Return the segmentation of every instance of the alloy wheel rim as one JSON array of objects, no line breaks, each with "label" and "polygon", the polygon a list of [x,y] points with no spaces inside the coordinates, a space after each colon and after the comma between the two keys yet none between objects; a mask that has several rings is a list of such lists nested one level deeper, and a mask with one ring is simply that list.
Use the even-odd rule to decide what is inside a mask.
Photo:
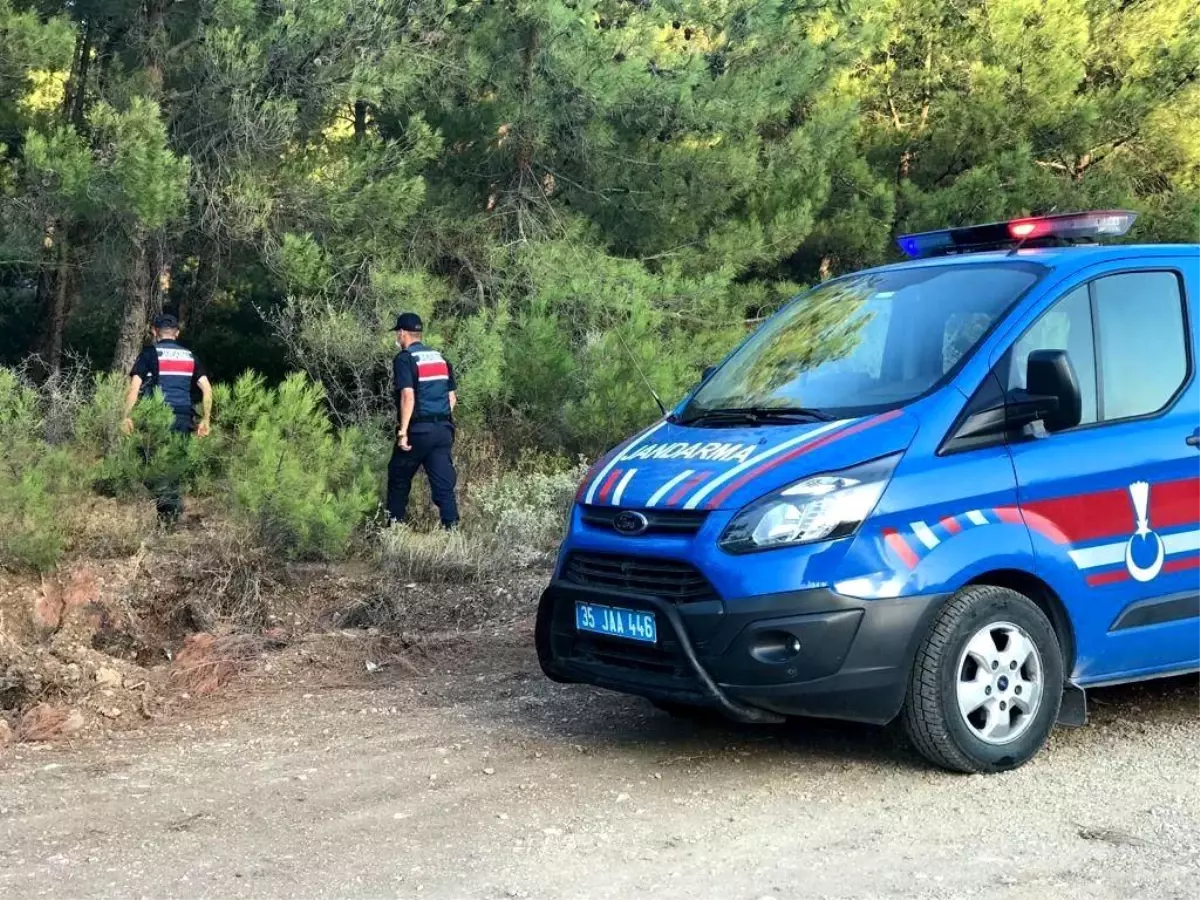
[{"label": "alloy wheel rim", "polygon": [[1010,622],[994,622],[983,627],[972,636],[961,653],[956,672],[956,698],[960,716],[976,738],[990,745],[1002,745],[1016,740],[1029,729],[1040,707],[1044,692],[1043,666],[1038,648],[1025,630]]}]

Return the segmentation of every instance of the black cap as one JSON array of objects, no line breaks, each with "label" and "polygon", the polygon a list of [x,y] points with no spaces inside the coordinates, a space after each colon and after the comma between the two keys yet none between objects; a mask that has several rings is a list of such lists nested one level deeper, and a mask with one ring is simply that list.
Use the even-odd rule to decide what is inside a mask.
[{"label": "black cap", "polygon": [[152,322],[152,326],[158,330],[174,330],[179,328],[179,322],[176,316],[166,313],[162,313],[155,316]]},{"label": "black cap", "polygon": [[416,313],[406,312],[398,316],[394,330],[401,330],[412,333],[419,333],[423,331],[423,324],[421,318]]}]

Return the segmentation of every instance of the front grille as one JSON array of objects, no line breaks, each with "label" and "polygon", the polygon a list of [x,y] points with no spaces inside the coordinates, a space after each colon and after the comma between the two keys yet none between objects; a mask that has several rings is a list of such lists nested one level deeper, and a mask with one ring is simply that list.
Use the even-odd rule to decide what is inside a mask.
[{"label": "front grille", "polygon": [[687,562],[654,558],[575,552],[568,557],[564,570],[565,580],[584,586],[597,587],[656,597],[679,603],[685,603],[717,599],[716,591],[704,576]]},{"label": "front grille", "polygon": [[[646,517],[649,526],[642,534],[656,533],[663,534],[692,535],[699,531],[708,515],[708,511],[692,510],[666,510],[641,509],[636,510]],[[613,519],[625,510],[617,507],[584,506],[581,511],[582,522],[589,526],[613,531]]]}]

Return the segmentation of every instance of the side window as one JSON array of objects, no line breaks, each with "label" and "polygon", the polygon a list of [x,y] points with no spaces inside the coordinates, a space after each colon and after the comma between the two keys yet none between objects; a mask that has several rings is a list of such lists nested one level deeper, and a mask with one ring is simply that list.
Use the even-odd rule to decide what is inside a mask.
[{"label": "side window", "polygon": [[1060,299],[1038,319],[1013,347],[1010,354],[1011,364],[1007,386],[1009,390],[1025,387],[1026,372],[1028,357],[1033,351],[1052,349],[1066,350],[1074,367],[1083,398],[1081,424],[1097,423],[1097,377],[1093,325],[1088,287],[1084,285],[1075,289]]},{"label": "side window", "polygon": [[1188,367],[1187,334],[1183,310],[1183,300],[1177,276],[1170,272],[1158,271],[1121,274],[1100,278],[1092,283],[1100,357],[1099,373],[1101,419],[1108,421],[1148,415],[1159,411],[1167,405],[1186,379]]}]

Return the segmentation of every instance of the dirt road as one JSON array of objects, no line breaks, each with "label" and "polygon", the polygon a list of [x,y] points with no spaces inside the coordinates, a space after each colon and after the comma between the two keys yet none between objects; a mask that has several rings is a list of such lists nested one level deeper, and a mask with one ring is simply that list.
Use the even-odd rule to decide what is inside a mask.
[{"label": "dirt road", "polygon": [[1200,890],[1200,730],[1196,679],[1100,692],[1089,729],[1057,731],[1051,750],[1018,772],[992,778],[951,776],[927,769],[897,741],[874,729],[811,723],[764,730],[680,723],[636,700],[541,679],[525,635],[472,638],[421,678],[382,669],[362,688],[294,684],[283,691],[259,692],[209,718],[159,724],[141,734],[63,748],[10,750],[0,767],[0,895],[7,897],[298,897],[763,898],[1194,898]]}]

